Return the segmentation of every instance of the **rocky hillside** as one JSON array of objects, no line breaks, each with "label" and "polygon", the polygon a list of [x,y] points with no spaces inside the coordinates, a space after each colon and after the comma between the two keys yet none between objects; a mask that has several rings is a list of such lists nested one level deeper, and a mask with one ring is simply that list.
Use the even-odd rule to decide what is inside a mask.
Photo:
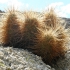
[{"label": "rocky hillside", "polygon": [[67,25],[65,26],[68,27],[70,26],[70,18],[63,18],[63,21],[64,19]]},{"label": "rocky hillside", "polygon": [[4,11],[0,10],[0,13],[4,13]]}]

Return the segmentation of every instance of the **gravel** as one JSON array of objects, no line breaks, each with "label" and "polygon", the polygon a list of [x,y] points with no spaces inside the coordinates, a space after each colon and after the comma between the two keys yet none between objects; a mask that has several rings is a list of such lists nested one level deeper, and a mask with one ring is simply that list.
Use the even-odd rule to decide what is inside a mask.
[{"label": "gravel", "polygon": [[29,52],[26,50],[16,48],[8,47],[4,47],[0,46],[0,70],[56,70],[53,68],[50,67],[52,66],[47,65],[42,61],[41,57],[38,56],[33,54],[30,52]]},{"label": "gravel", "polygon": [[70,70],[70,50],[67,51],[65,55],[65,58],[61,59],[60,58],[57,62],[55,66],[53,63],[53,69],[50,65],[46,65],[42,60],[41,57],[38,56],[33,54],[33,53],[27,51],[27,50],[16,48],[10,47],[6,47],[0,46],[0,70]]}]

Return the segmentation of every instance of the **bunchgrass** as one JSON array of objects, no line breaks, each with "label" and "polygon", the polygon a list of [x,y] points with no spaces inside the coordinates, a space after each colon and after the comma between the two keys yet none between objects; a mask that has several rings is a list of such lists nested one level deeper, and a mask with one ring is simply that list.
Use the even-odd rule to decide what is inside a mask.
[{"label": "bunchgrass", "polygon": [[9,8],[5,16],[5,20],[3,20],[3,33],[2,31],[3,37],[3,42],[2,42],[6,47],[6,45],[9,46],[13,46],[20,41],[21,34],[20,27],[20,23],[17,16],[16,11],[14,8],[10,10]]},{"label": "bunchgrass", "polygon": [[[19,44],[18,47],[25,48],[29,48],[34,46],[34,44],[35,46],[38,40],[37,37],[38,39],[38,34],[40,33],[38,28],[41,28],[41,25],[36,14],[32,11],[27,11],[23,13],[24,21],[23,22],[23,26],[21,32],[22,30],[22,39],[20,43],[17,44]],[[21,45],[21,46],[20,47],[20,45]]]}]

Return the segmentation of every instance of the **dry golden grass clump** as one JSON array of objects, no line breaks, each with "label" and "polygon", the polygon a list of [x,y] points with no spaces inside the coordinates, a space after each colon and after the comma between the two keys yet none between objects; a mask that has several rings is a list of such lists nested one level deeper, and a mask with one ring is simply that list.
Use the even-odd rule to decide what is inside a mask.
[{"label": "dry golden grass clump", "polygon": [[47,29],[50,29],[52,27],[54,29],[56,29],[59,25],[61,22],[59,17],[56,13],[52,7],[51,9],[49,9],[45,12],[44,13],[44,17],[43,21],[45,24]]},{"label": "dry golden grass clump", "polygon": [[38,40],[37,37],[38,39],[38,35],[40,32],[38,28],[41,28],[41,25],[36,14],[32,11],[27,11],[29,12],[24,12],[23,15],[25,18],[24,17],[23,27],[21,31],[22,31],[22,39],[18,44],[17,46],[21,48],[31,48],[28,46],[32,46],[33,48],[34,44],[35,46]]},{"label": "dry golden grass clump", "polygon": [[34,47],[32,52],[36,54],[37,55],[41,56],[44,62],[48,64],[54,63],[53,62],[53,61],[57,62],[54,60],[57,60],[57,58],[63,57],[67,49],[65,44],[67,43],[66,36],[65,34],[57,32],[58,31],[48,30],[50,31],[47,30],[45,31],[43,31],[42,36],[43,37],[40,37],[38,44]]},{"label": "dry golden grass clump", "polygon": [[32,52],[36,54],[37,55],[41,56],[45,63],[49,64],[53,64],[52,63],[57,61],[58,58],[63,57],[64,57],[65,53],[67,50],[67,46],[66,46],[68,41],[68,37],[69,39],[67,32],[68,34],[68,29],[65,29],[65,24],[63,24],[62,25],[61,20],[60,21],[54,12],[55,11],[51,9],[48,13],[45,14],[45,19],[44,17],[43,22],[46,26],[43,31],[43,29],[40,29],[41,33],[39,36],[38,40],[38,44],[34,46],[36,47],[32,48]]},{"label": "dry golden grass clump", "polygon": [[5,16],[5,20],[3,20],[3,25],[2,29],[4,30],[2,32],[3,36],[2,34],[3,41],[2,39],[3,43],[2,41],[3,45],[7,46],[10,45],[8,46],[13,46],[20,41],[21,36],[20,23],[17,16],[16,11],[15,9],[11,9],[10,11],[9,9]]}]

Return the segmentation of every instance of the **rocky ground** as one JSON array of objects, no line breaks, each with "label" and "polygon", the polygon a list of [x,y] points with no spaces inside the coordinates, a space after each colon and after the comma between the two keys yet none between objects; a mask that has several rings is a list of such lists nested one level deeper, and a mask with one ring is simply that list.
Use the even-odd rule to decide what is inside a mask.
[{"label": "rocky ground", "polygon": [[67,51],[65,55],[65,58],[61,59],[58,60],[55,66],[53,63],[53,69],[51,66],[47,65],[42,61],[41,57],[38,56],[33,54],[32,53],[27,51],[27,50],[15,48],[10,47],[6,47],[0,46],[0,70],[70,70],[70,50]]},{"label": "rocky ground", "polygon": [[54,70],[56,69],[52,68],[48,65],[47,65],[44,63],[43,62],[41,59],[41,58],[36,55],[32,54],[32,53],[25,50],[16,48],[8,47],[4,47],[0,46],[0,70]]}]

